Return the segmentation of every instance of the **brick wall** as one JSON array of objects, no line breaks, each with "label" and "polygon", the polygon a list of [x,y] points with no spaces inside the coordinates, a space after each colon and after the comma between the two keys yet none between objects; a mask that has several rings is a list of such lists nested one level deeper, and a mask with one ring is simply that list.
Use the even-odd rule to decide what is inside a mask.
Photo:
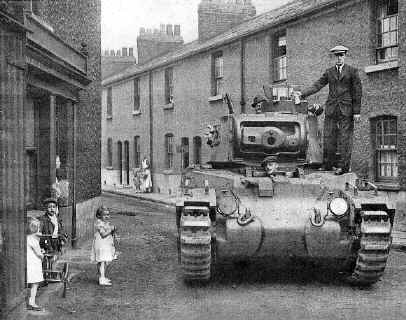
[{"label": "brick wall", "polygon": [[[139,113],[133,113],[134,100],[133,91],[134,85],[132,80],[120,83],[112,88],[112,118],[107,120],[107,89],[104,88],[102,96],[102,152],[101,156],[102,170],[102,183],[111,184],[118,183],[119,171],[119,159],[117,149],[117,144],[119,140],[123,143],[127,140],[130,144],[130,151],[129,155],[130,161],[130,170],[135,168],[134,153],[134,136],[140,136],[140,154],[141,161],[144,156],[149,156],[149,92],[149,87],[148,76],[142,76],[139,83],[140,89],[140,106]],[[113,168],[107,168],[108,155],[107,154],[107,139],[112,137],[113,147],[112,151],[113,159]]]},{"label": "brick wall", "polygon": [[59,0],[42,0],[42,15],[53,27],[56,33],[65,41],[78,50],[82,49],[82,44],[85,44],[88,54],[88,76],[92,81],[80,95],[80,100],[77,106],[77,179],[76,193],[79,201],[83,201],[99,195],[101,190],[100,167],[101,106],[101,42],[100,18],[101,14],[101,4],[100,0],[73,0],[69,1]]},{"label": "brick wall", "polygon": [[[405,114],[402,91],[405,86],[406,72],[404,43],[406,26],[406,5],[399,1],[400,30],[400,56],[398,69],[369,73],[365,73],[365,67],[373,64],[375,55],[375,19],[373,15],[373,2],[368,0],[354,2],[350,1],[296,21],[286,26],[278,26],[247,38],[243,40],[244,50],[245,95],[247,102],[246,112],[253,112],[250,103],[255,95],[262,92],[262,85],[272,83],[272,52],[271,48],[273,37],[277,32],[286,28],[287,37],[288,83],[299,89],[308,86],[318,79],[326,69],[335,63],[334,57],[329,56],[329,49],[339,43],[351,48],[346,63],[358,67],[364,90],[361,113],[362,121],[355,126],[352,168],[362,176],[374,179],[374,167],[370,119],[378,115],[393,115],[398,117],[398,147],[401,189],[406,189],[406,154]],[[165,171],[164,133],[173,133],[176,146],[180,144],[181,137],[189,137],[190,159],[193,159],[193,136],[199,135],[203,138],[202,151],[202,162],[210,160],[210,149],[205,143],[204,135],[207,124],[219,123],[219,118],[227,113],[227,107],[220,101],[208,101],[211,90],[211,54],[219,50],[223,51],[225,91],[230,93],[238,114],[241,92],[241,39],[231,44],[189,57],[173,65],[174,93],[174,109],[165,109],[164,100],[164,69],[153,70],[153,110],[154,114],[153,131],[154,172],[162,183],[167,180],[162,176],[169,173]],[[328,91],[327,87],[309,99],[311,103],[325,103]],[[173,172],[179,172],[181,161],[181,153],[175,153]]]},{"label": "brick wall", "polygon": [[[405,158],[406,146],[403,138],[405,130],[404,111],[404,105],[402,101],[402,91],[404,87],[404,59],[400,53],[400,69],[369,73],[365,73],[364,68],[374,63],[375,51],[375,31],[376,26],[372,8],[373,1],[362,1],[355,4],[337,8],[311,19],[299,23],[287,29],[288,47],[288,78],[292,83],[304,87],[318,79],[326,68],[334,64],[334,58],[328,58],[328,49],[338,44],[343,44],[351,49],[345,63],[358,67],[363,87],[363,97],[361,111],[361,123],[355,125],[353,148],[352,169],[362,176],[374,180],[375,174],[374,153],[371,134],[371,118],[382,115],[392,115],[397,117],[398,131],[398,150],[400,165],[400,186],[405,189]],[[328,92],[327,87],[318,94],[309,98],[311,103],[316,102],[324,103]],[[400,20],[405,21],[405,6],[400,2]],[[402,50],[402,38],[405,29],[404,26],[399,42]]]}]

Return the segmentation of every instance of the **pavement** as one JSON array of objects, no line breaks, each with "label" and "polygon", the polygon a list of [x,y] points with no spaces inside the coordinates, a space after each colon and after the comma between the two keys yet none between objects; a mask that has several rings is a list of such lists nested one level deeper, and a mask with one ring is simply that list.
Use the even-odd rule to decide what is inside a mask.
[{"label": "pavement", "polygon": [[[177,198],[177,195],[170,195],[159,193],[136,193],[134,189],[125,187],[119,187],[103,186],[103,194],[114,194],[134,198],[142,201],[175,207]],[[71,279],[80,274],[81,270],[80,266],[81,264],[85,265],[89,264],[89,260],[91,249],[91,240],[84,241],[80,247],[74,249],[70,248],[65,251],[63,258],[57,262],[61,264],[68,261],[70,268],[70,274],[69,278]],[[392,249],[400,251],[406,252],[406,221],[397,221],[395,218],[395,223],[392,235],[393,236]],[[45,287],[40,288],[38,292],[37,301],[38,305],[48,305],[51,296],[56,294],[62,296],[63,292],[63,283],[52,283]],[[13,310],[7,319],[10,320],[19,320],[30,319],[33,315],[31,311],[27,311],[24,305],[20,305]],[[35,312],[34,316],[41,316],[42,313]],[[48,315],[47,310],[42,315],[46,316]],[[69,286],[68,284],[67,295],[69,295]]]}]

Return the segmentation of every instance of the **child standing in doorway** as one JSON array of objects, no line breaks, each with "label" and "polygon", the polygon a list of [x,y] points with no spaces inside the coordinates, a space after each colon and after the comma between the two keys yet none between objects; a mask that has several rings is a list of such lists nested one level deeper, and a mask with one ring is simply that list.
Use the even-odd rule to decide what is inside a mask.
[{"label": "child standing in doorway", "polygon": [[35,218],[29,218],[28,223],[27,234],[27,283],[30,287],[30,293],[27,306],[27,310],[39,311],[43,311],[43,308],[42,308],[36,304],[36,296],[39,285],[43,280],[42,260],[44,256],[39,244],[40,236],[40,221]]},{"label": "child standing in doorway", "polygon": [[99,284],[105,286],[111,286],[111,280],[105,276],[107,266],[110,262],[116,258],[116,252],[114,244],[114,238],[116,230],[116,227],[109,223],[109,211],[106,207],[102,206],[97,209],[96,213],[95,232],[92,250],[91,260],[97,262],[99,278]]}]

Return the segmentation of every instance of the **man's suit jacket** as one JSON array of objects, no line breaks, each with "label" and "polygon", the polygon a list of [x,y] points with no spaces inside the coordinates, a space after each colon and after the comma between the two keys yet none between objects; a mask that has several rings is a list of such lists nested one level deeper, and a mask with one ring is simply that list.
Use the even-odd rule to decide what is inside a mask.
[{"label": "man's suit jacket", "polygon": [[362,87],[357,68],[344,64],[341,71],[340,76],[335,66],[334,66],[326,70],[320,79],[314,83],[311,87],[303,91],[302,97],[306,97],[315,93],[322,89],[325,85],[329,84],[329,93],[325,110],[326,116],[332,116],[338,108],[342,115],[350,117],[355,114],[359,114],[360,112],[362,92]]}]

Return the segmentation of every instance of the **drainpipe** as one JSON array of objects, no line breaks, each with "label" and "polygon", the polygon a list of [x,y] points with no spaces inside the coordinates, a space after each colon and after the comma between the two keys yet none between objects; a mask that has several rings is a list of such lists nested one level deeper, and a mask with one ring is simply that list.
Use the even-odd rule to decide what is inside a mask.
[{"label": "drainpipe", "polygon": [[245,40],[243,37],[240,41],[240,92],[241,96],[240,97],[241,113],[246,113],[245,89]]},{"label": "drainpipe", "polygon": [[73,114],[73,174],[72,181],[73,179],[72,188],[72,219],[71,242],[72,248],[76,248],[77,243],[76,226],[76,145],[77,127],[76,129],[77,121],[77,112],[76,108],[75,103],[72,102]]},{"label": "drainpipe", "polygon": [[150,144],[150,155],[149,153],[150,166],[152,185],[153,186],[154,186],[153,179],[154,166],[153,155],[153,74],[151,70],[149,73],[149,124]]}]

